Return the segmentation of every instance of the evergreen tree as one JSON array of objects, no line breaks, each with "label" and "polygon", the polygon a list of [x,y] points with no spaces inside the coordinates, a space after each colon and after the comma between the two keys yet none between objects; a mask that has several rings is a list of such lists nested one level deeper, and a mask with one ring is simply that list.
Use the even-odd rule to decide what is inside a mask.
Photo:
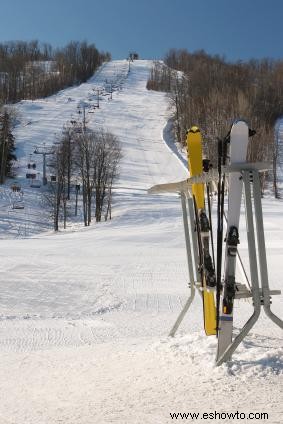
[{"label": "evergreen tree", "polygon": [[11,171],[13,163],[16,159],[14,141],[14,137],[12,133],[12,127],[11,118],[8,111],[5,108],[1,114],[0,112],[0,184],[4,184],[6,176],[11,176]]}]

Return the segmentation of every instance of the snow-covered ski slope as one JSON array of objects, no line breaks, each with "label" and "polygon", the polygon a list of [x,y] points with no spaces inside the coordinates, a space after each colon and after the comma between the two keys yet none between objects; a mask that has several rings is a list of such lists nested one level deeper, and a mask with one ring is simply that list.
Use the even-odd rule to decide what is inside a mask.
[{"label": "snow-covered ski slope", "polygon": [[[147,195],[147,188],[155,184],[183,179],[188,175],[185,167],[170,148],[166,125],[169,114],[167,97],[162,93],[148,92],[145,87],[151,61],[135,61],[128,75],[126,61],[113,61],[103,66],[97,75],[81,86],[65,90],[47,99],[18,104],[20,120],[16,135],[20,163],[18,181],[24,186],[26,207],[26,217],[20,216],[32,238],[21,238],[15,218],[9,220],[0,242],[1,285],[0,308],[0,344],[1,356],[0,379],[0,422],[4,424],[107,424],[172,423],[171,412],[214,413],[269,413],[268,423],[282,423],[283,348],[281,331],[263,316],[250,335],[235,353],[233,364],[214,367],[216,339],[204,337],[201,299],[197,298],[176,338],[169,340],[167,335],[188,295],[186,259],[181,215],[180,200],[174,196]],[[105,86],[106,79],[117,86],[112,100],[101,100],[101,108],[88,116],[88,125],[93,128],[102,126],[117,135],[121,141],[123,150],[120,178],[116,185],[113,221],[83,229],[73,224],[65,234],[39,233],[46,227],[37,189],[29,188],[24,179],[26,163],[35,145],[51,144],[65,122],[76,115],[78,102],[95,102],[92,89]],[[283,235],[282,202],[268,199],[263,201],[271,288],[282,288]],[[235,306],[235,324],[238,329],[252,311],[251,304],[242,301]],[[275,312],[282,316],[283,296],[276,296],[272,305]],[[244,260],[247,256],[247,245],[242,227],[240,251]],[[237,423],[246,421],[215,418],[205,422]],[[7,215],[2,207],[1,223]]]}]

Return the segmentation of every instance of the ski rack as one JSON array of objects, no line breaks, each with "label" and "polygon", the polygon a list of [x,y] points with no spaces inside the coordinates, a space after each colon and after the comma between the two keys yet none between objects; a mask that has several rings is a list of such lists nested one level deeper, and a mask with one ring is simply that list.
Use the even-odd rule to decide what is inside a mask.
[{"label": "ski rack", "polygon": [[239,164],[233,164],[232,166],[223,168],[223,172],[227,173],[232,172],[240,172],[243,180],[246,218],[247,237],[251,282],[251,292],[240,289],[238,296],[236,291],[235,299],[252,297],[254,311],[252,315],[228,347],[220,356],[216,358],[216,365],[218,366],[230,360],[232,354],[247,335],[258,319],[262,308],[268,317],[283,330],[283,321],[271,311],[271,296],[281,294],[281,290],[270,290],[269,285],[263,220],[261,196],[260,177],[260,172],[264,172],[270,169],[270,165],[265,163],[244,163]]},{"label": "ski rack", "polygon": [[[260,179],[260,172],[264,172],[270,169],[270,164],[264,163],[241,163],[226,167],[222,170],[226,174],[230,172],[239,172],[243,180],[246,218],[248,249],[251,279],[251,291],[243,284],[237,282],[235,299],[252,298],[254,311],[252,315],[222,355],[216,358],[216,365],[218,366],[230,360],[233,353],[247,335],[258,319],[263,308],[266,315],[277,325],[283,329],[283,321],[271,311],[271,296],[281,294],[281,290],[270,290],[269,286],[263,220],[262,209]],[[191,305],[195,297],[196,289],[200,294],[201,290],[200,277],[198,269],[198,255],[197,240],[195,230],[194,209],[192,193],[192,184],[199,183],[217,183],[218,178],[218,174],[213,168],[210,171],[180,182],[157,185],[152,187],[147,192],[151,194],[170,193],[179,193],[181,200],[182,212],[184,229],[189,279],[190,294],[174,325],[170,331],[169,336],[174,337],[179,327]]]},{"label": "ski rack", "polygon": [[196,291],[201,295],[201,276],[198,268],[199,260],[197,235],[195,229],[195,221],[194,204],[192,190],[192,185],[198,183],[210,183],[214,184],[218,178],[218,172],[214,169],[210,169],[209,171],[179,182],[158,185],[151,187],[148,191],[149,194],[176,193],[180,195],[181,201],[185,240],[187,261],[188,266],[190,294],[185,304],[172,328],[169,333],[169,337],[174,337],[180,325],[194,300]]}]

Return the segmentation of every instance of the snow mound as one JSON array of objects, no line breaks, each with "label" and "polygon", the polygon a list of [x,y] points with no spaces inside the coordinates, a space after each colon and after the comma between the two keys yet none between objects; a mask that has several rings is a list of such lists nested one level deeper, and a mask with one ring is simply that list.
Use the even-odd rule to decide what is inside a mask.
[{"label": "snow mound", "polygon": [[102,314],[107,313],[114,310],[120,309],[124,302],[116,295],[114,294],[109,285],[105,284],[104,284],[99,287],[98,286],[98,291],[100,294],[97,298],[97,299],[94,306],[94,314]]},{"label": "snow mound", "polygon": [[282,343],[280,339],[274,339],[266,337],[261,337],[257,335],[251,335],[245,340],[233,357],[233,362],[231,365],[227,365],[227,372],[232,374],[240,376],[244,379],[248,379],[255,376],[259,378],[265,378],[274,375],[279,375],[283,376],[283,354]]},{"label": "snow mound", "polygon": [[215,367],[215,357],[217,345],[216,338],[210,338],[194,332],[193,334],[164,339],[153,345],[153,349],[164,354],[164,357],[168,357],[168,361],[177,361],[181,364],[186,364],[190,369],[191,373],[195,374],[203,375],[204,372],[229,376],[236,376],[240,379],[245,380],[255,377],[260,379],[275,375],[283,375],[283,350],[279,339],[264,337],[254,334],[250,335],[239,347],[233,357],[233,361],[225,364],[219,367]]}]

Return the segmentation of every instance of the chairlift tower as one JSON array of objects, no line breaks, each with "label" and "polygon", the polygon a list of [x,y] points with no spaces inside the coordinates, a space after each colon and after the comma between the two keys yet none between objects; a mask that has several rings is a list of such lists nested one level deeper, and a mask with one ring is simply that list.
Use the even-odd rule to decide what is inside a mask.
[{"label": "chairlift tower", "polygon": [[54,149],[46,147],[44,144],[43,147],[39,148],[40,147],[36,147],[34,151],[34,154],[38,154],[42,155],[43,159],[43,175],[42,184],[45,185],[47,184],[46,169],[46,156],[54,154]]},{"label": "chairlift tower", "polygon": [[86,116],[86,108],[89,108],[90,106],[87,102],[83,101],[80,101],[77,106],[77,112],[80,116],[82,113],[82,125],[83,133],[87,132],[86,131],[86,123],[87,125]]},{"label": "chairlift tower", "polygon": [[97,105],[93,107],[95,107],[99,109],[100,107],[100,96],[102,92],[103,91],[99,88],[93,88],[93,92],[96,93]]},{"label": "chairlift tower", "polygon": [[78,196],[80,189],[80,184],[76,183],[75,187],[76,193],[75,208],[75,216],[77,216],[78,206]]}]

